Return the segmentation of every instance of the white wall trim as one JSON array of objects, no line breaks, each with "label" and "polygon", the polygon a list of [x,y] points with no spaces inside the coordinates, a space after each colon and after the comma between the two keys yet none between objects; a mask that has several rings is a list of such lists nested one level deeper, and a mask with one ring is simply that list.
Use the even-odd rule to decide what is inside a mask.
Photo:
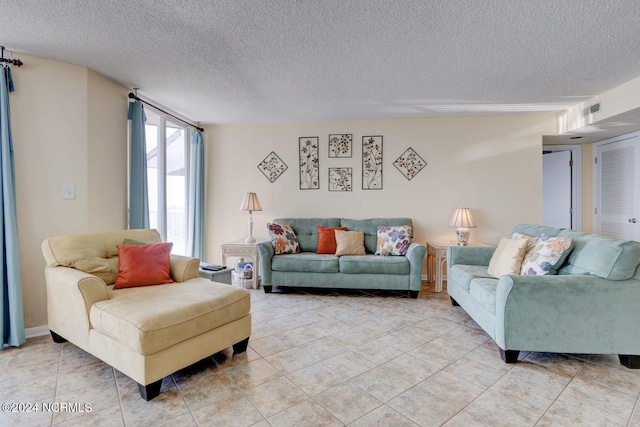
[{"label": "white wall trim", "polygon": [[49,330],[48,325],[41,325],[43,326],[39,326],[25,329],[25,336],[27,339],[32,338],[48,335],[49,334]]}]

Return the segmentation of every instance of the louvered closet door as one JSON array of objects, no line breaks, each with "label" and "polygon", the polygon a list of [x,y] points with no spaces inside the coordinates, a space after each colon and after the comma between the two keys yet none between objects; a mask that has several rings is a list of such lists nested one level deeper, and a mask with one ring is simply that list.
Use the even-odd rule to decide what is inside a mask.
[{"label": "louvered closet door", "polygon": [[596,233],[616,238],[640,241],[640,217],[639,213],[640,203],[640,150],[640,135],[636,133],[611,142],[598,145],[596,151],[597,157],[596,162],[596,192],[597,196],[595,222]]}]

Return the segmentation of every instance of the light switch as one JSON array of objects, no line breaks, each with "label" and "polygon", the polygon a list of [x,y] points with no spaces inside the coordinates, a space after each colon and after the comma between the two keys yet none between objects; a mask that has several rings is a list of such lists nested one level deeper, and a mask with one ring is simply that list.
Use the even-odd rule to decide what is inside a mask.
[{"label": "light switch", "polygon": [[73,185],[63,185],[63,199],[75,199],[75,186]]}]

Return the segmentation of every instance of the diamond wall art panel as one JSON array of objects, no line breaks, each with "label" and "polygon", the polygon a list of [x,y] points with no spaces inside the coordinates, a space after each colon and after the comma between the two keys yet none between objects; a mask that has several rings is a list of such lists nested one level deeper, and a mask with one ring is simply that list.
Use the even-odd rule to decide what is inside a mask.
[{"label": "diamond wall art panel", "polygon": [[417,153],[410,146],[403,154],[394,161],[394,166],[409,180],[413,179],[427,164]]},{"label": "diamond wall art panel", "polygon": [[272,184],[287,168],[287,165],[278,157],[276,153],[272,151],[257,167],[265,176]]}]

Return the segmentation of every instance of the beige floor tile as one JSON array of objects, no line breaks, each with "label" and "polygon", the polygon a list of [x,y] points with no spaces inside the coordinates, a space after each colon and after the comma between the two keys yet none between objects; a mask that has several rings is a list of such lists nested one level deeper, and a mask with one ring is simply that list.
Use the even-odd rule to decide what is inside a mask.
[{"label": "beige floor tile", "polygon": [[556,400],[546,413],[541,421],[541,425],[588,426],[609,426],[613,427],[620,426],[626,426],[628,421],[609,412],[601,410],[578,400],[573,397],[563,394]]},{"label": "beige floor tile", "polygon": [[503,376],[505,375],[505,371],[498,369],[494,369],[480,362],[474,360],[467,357],[464,357],[445,368],[445,371],[451,374],[484,388],[490,387],[493,384]]},{"label": "beige floor tile", "polygon": [[295,347],[295,348],[288,349],[266,357],[265,358],[270,364],[284,374],[286,374],[303,368],[310,365],[317,363],[319,360],[311,354],[299,348]]},{"label": "beige floor tile", "polygon": [[598,409],[610,412],[616,415],[627,419],[631,417],[633,410],[638,399],[637,396],[633,396],[602,385],[597,383],[585,380],[581,378],[574,378],[563,392],[563,396],[571,397],[583,403]]},{"label": "beige floor tile", "polygon": [[284,335],[280,333],[280,334],[268,336],[267,337],[255,340],[250,340],[249,345],[250,347],[263,357],[283,351],[293,347],[293,344],[286,339]]},{"label": "beige floor tile", "polygon": [[491,422],[480,418],[476,418],[464,410],[455,415],[444,424],[443,423],[443,427],[494,427],[495,425]]},{"label": "beige floor tile", "polygon": [[314,400],[344,424],[348,424],[380,406],[383,403],[355,385],[349,383],[345,383],[314,397]]},{"label": "beige floor tile", "polygon": [[473,327],[467,326],[466,324],[458,327],[454,329],[449,332],[450,334],[467,340],[479,345],[483,344],[491,339],[483,330]]},{"label": "beige floor tile", "polygon": [[77,417],[83,416],[88,412],[96,412],[106,408],[119,407],[119,400],[115,380],[102,382],[96,386],[92,386],[82,389],[77,390],[64,394],[58,394],[54,402],[78,405],[78,410],[63,410],[54,414],[54,423],[61,423]]},{"label": "beige floor tile", "polygon": [[162,389],[160,395],[152,400],[146,401],[139,397],[135,399],[130,399],[121,403],[123,416],[127,425],[154,425],[173,418],[187,414],[189,410],[184,400],[180,395],[178,390],[175,386]]},{"label": "beige floor tile", "polygon": [[347,351],[331,358],[324,360],[322,363],[340,375],[346,380],[359,375],[377,366],[374,362],[370,361],[355,353],[350,351]]},{"label": "beige floor tile", "polygon": [[188,406],[192,410],[210,404],[236,394],[240,393],[240,389],[230,377],[220,369],[216,371],[207,371],[194,373],[193,375],[186,375],[178,377],[174,374],[174,380],[178,389]]},{"label": "beige floor tile", "polygon": [[505,398],[510,399],[536,412],[542,413],[548,409],[561,392],[526,380],[520,379],[513,375],[507,374],[490,387],[489,391],[501,395]]},{"label": "beige floor tile", "polygon": [[[63,427],[84,427],[88,426],[97,427],[118,427],[125,426],[124,419],[122,415],[121,407],[118,403],[117,405],[99,409],[93,409],[89,412],[82,413],[60,424],[54,424]],[[183,424],[179,424],[187,427],[191,425],[186,423]],[[190,414],[187,414],[187,416],[192,418]]]},{"label": "beige floor tile", "polygon": [[388,406],[386,405],[382,405],[350,424],[351,427],[415,427],[418,425]]},{"label": "beige floor tile", "polygon": [[287,377],[281,377],[244,391],[245,395],[262,414],[266,418],[301,402],[308,399],[309,396],[301,390],[292,382]]},{"label": "beige floor tile", "polygon": [[526,426],[530,426],[535,424],[542,414],[525,407],[515,402],[505,398],[502,395],[487,391],[472,402],[463,410],[473,417],[488,423],[496,427],[500,426],[509,427],[519,425]]},{"label": "beige floor tile", "polygon": [[59,371],[58,377],[57,390],[57,394],[65,394],[77,390],[93,386],[97,386],[105,382],[112,383],[114,380],[114,372],[112,367],[103,362],[99,361],[96,363],[88,365],[83,365]]},{"label": "beige floor tile", "polygon": [[247,398],[241,395],[235,395],[230,397],[192,411],[193,416],[201,427],[216,427],[223,426],[248,427],[264,420],[263,416]]},{"label": "beige floor tile", "polygon": [[225,368],[225,372],[236,384],[241,389],[248,389],[282,376],[280,372],[263,359],[259,359],[248,363]]},{"label": "beige floor tile", "polygon": [[619,391],[635,396],[640,395],[640,371],[625,368],[621,369],[613,368],[606,366],[588,362],[578,374],[577,377],[583,379],[601,384]]},{"label": "beige floor tile", "polygon": [[291,373],[286,376],[309,396],[313,396],[323,392],[345,382],[345,378],[320,362]]},{"label": "beige floor tile", "polygon": [[330,336],[306,343],[300,346],[300,348],[320,360],[324,360],[345,352],[347,349],[338,342],[331,336]]},{"label": "beige floor tile", "polygon": [[390,343],[389,340],[385,340],[386,336],[354,348],[352,351],[371,361],[378,365],[385,363],[403,354],[403,351]]},{"label": "beige floor tile", "polygon": [[530,352],[525,360],[561,371],[573,376],[584,366],[585,361],[565,354]]},{"label": "beige floor tile", "polygon": [[364,390],[382,402],[386,402],[394,398],[405,391],[413,387],[413,384],[404,379],[389,368],[382,366],[378,366],[352,379],[350,382],[355,385]]},{"label": "beige floor tile", "polygon": [[458,377],[444,371],[440,371],[421,382],[418,386],[445,401],[459,408],[463,408],[485,391],[485,388],[476,385],[470,382]]},{"label": "beige floor tile", "polygon": [[406,380],[415,385],[424,380],[440,370],[437,367],[431,364],[426,361],[408,354],[404,354],[384,364],[384,366],[389,368]]},{"label": "beige floor tile", "polygon": [[43,403],[51,404],[54,399],[35,400],[19,402],[12,399],[2,403],[23,403],[28,406],[19,406],[13,405],[7,408],[3,406],[3,410],[0,413],[0,425],[5,426],[27,427],[38,426],[47,426],[52,425],[53,417],[53,412],[43,411]]},{"label": "beige floor tile", "polygon": [[571,375],[552,369],[546,368],[540,365],[524,361],[516,364],[509,374],[516,380],[522,380],[534,383],[544,387],[551,391],[560,394],[572,379]]},{"label": "beige floor tile", "polygon": [[428,426],[441,425],[457,413],[459,409],[453,405],[419,387],[415,387],[388,402],[387,405],[414,422],[421,426]]},{"label": "beige floor tile", "polygon": [[316,402],[312,400],[307,400],[302,402],[268,418],[268,425],[275,427],[306,426],[323,426],[336,427],[344,425],[330,413]]}]

